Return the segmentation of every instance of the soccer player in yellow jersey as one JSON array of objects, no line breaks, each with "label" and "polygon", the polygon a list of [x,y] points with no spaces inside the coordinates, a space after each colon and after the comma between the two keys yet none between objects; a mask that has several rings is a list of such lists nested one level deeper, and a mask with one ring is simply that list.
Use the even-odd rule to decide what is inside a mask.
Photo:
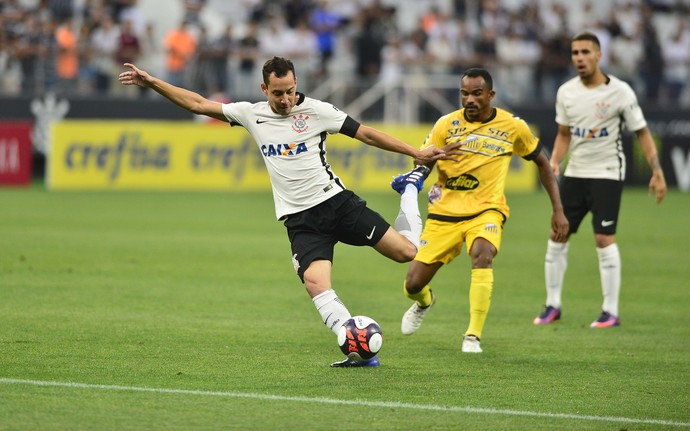
[{"label": "soccer player in yellow jersey", "polygon": [[[485,69],[474,68],[466,70],[461,79],[461,100],[463,108],[442,117],[436,122],[423,147],[435,146],[441,148],[452,142],[465,142],[455,160],[442,160],[425,165],[429,168],[437,167],[438,179],[429,191],[428,217],[421,237],[420,249],[409,267],[404,285],[404,293],[415,302],[403,316],[401,328],[403,334],[410,335],[418,330],[424,317],[436,300],[428,284],[440,268],[458,256],[464,242],[471,258],[472,268],[469,296],[470,314],[469,326],[463,337],[462,352],[482,352],[480,340],[489,308],[494,281],[492,263],[500,248],[503,226],[509,215],[504,190],[511,157],[515,154],[533,162],[538,166],[540,179],[550,198],[552,207],[551,228],[555,237],[564,237],[568,231],[568,222],[563,212],[556,179],[540,143],[523,120],[491,104],[495,94],[491,75]],[[391,186],[399,193],[419,170],[418,166],[413,171],[395,178]]]}]

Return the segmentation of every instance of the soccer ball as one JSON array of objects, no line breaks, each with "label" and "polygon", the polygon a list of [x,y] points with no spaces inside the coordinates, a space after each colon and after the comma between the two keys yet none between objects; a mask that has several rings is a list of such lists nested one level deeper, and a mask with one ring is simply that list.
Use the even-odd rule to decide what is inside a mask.
[{"label": "soccer ball", "polygon": [[339,346],[342,352],[349,357],[358,360],[366,360],[371,358],[379,352],[382,346],[383,340],[383,336],[381,328],[376,321],[366,316],[353,316],[341,326],[337,336]]}]

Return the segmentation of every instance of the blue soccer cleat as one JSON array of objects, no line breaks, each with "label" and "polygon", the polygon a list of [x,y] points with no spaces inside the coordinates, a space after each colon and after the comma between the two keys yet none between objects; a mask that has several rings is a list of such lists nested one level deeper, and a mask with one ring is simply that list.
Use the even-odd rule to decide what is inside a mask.
[{"label": "blue soccer cleat", "polygon": [[409,184],[413,185],[420,191],[423,189],[425,180],[431,171],[429,168],[423,165],[417,165],[414,169],[407,173],[399,175],[392,180],[391,185],[394,190],[401,194],[405,191],[405,187]]},{"label": "blue soccer cleat", "polygon": [[358,360],[348,357],[341,361],[335,362],[330,364],[331,367],[341,368],[342,367],[378,367],[380,364],[380,362],[377,355],[367,360]]}]

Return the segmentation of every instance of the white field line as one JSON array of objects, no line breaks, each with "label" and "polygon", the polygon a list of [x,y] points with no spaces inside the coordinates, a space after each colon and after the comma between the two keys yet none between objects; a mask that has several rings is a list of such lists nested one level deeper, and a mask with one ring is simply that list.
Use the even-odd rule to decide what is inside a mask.
[{"label": "white field line", "polygon": [[529,411],[461,406],[445,406],[429,404],[418,404],[398,402],[358,400],[345,400],[329,398],[315,397],[288,396],[230,391],[226,392],[142,387],[130,386],[88,384],[71,382],[44,381],[8,378],[0,378],[0,384],[12,384],[36,386],[115,391],[142,392],[165,394],[174,394],[217,397],[255,399],[319,404],[346,405],[369,407],[395,408],[422,411],[437,411],[479,414],[515,416],[594,421],[633,424],[646,424],[685,427],[690,427],[690,423],[665,420],[606,416],[583,415],[563,413],[548,413]]}]

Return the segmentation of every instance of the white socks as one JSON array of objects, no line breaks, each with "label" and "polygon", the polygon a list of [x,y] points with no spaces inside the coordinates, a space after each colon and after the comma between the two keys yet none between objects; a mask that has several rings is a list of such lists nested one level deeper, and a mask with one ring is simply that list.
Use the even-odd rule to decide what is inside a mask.
[{"label": "white socks", "polygon": [[606,247],[596,249],[598,254],[603,300],[602,310],[607,312],[614,316],[619,317],[618,305],[621,281],[621,261],[618,247],[615,242]]},{"label": "white socks", "polygon": [[338,297],[333,289],[330,289],[312,298],[314,304],[321,316],[322,320],[327,327],[337,335],[340,326],[346,322],[351,316],[350,312]]},{"label": "white socks", "polygon": [[567,256],[569,243],[558,243],[549,239],[547,245],[547,250],[545,260],[545,276],[547,296],[546,303],[547,306],[552,306],[557,308],[561,308],[561,297],[564,275],[567,268]]},{"label": "white socks", "polygon": [[401,196],[400,211],[394,223],[394,229],[406,238],[419,249],[420,238],[422,230],[422,221],[418,203],[418,189],[413,184],[407,184],[405,189]]},{"label": "white socks", "polygon": [[[617,244],[614,243],[604,248],[596,248],[598,257],[603,299],[602,310],[618,317],[619,313],[618,306],[621,281],[621,260]],[[558,243],[548,240],[545,262],[545,275],[547,296],[546,304],[557,308],[561,308],[561,297],[564,275],[567,268],[568,243]]]}]

